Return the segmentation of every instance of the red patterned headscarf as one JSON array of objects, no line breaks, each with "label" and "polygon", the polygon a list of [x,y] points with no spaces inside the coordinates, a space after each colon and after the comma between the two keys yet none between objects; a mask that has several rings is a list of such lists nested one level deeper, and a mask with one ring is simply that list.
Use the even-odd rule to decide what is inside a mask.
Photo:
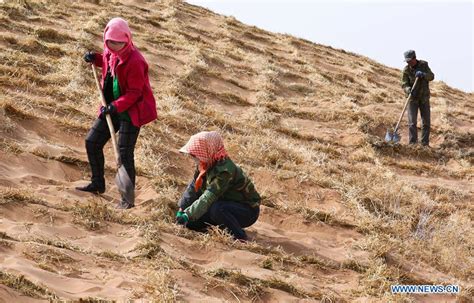
[{"label": "red patterned headscarf", "polygon": [[178,151],[189,154],[195,157],[199,160],[199,175],[195,182],[195,190],[198,191],[202,185],[203,178],[208,168],[212,167],[216,162],[228,156],[223,144],[223,141],[219,133],[215,131],[208,132],[201,132],[192,136],[186,144]]}]

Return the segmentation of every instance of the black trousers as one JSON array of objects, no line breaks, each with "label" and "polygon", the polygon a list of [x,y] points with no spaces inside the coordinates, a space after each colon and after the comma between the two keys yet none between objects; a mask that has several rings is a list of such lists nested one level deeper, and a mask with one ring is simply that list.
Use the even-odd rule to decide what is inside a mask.
[{"label": "black trousers", "polygon": [[[247,240],[247,236],[243,228],[248,227],[255,223],[258,219],[260,210],[259,206],[255,207],[251,207],[250,204],[231,201],[216,200],[210,207],[205,214],[195,221],[188,222],[187,227],[190,229],[198,231],[204,231],[210,225],[215,225],[227,230],[237,239]],[[199,198],[200,194],[195,193],[194,188],[194,179],[188,186],[182,198],[177,205],[184,210]]]},{"label": "black trousers", "polygon": [[[105,118],[96,119],[85,140],[86,149],[92,174],[91,180],[92,182],[101,186],[105,186],[104,169],[104,158],[103,147],[111,137]],[[113,115],[112,119],[115,131],[119,131],[118,144],[119,152],[121,161],[127,172],[134,186],[135,184],[135,174],[134,151],[140,128],[135,126],[129,121],[120,120],[117,115]]]},{"label": "black trousers", "polygon": [[243,228],[248,227],[255,223],[258,219],[260,210],[259,207],[252,207],[245,203],[218,200],[213,203],[205,214],[196,221],[188,222],[187,227],[194,230],[201,231],[211,225],[215,225],[228,230],[232,234],[235,239],[240,239],[247,240],[247,236]]},{"label": "black trousers", "polygon": [[408,107],[409,141],[410,145],[411,144],[417,143],[418,139],[417,132],[417,122],[418,110],[420,111],[422,132],[421,137],[421,141],[423,145],[429,145],[430,127],[430,105],[429,100],[422,102],[419,100],[410,100]]}]

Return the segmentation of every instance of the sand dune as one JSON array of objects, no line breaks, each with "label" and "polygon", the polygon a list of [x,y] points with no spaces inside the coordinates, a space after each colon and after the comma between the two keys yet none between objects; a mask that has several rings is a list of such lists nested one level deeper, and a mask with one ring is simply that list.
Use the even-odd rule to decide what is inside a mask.
[{"label": "sand dune", "polygon": [[[0,120],[0,302],[45,302],[50,301],[125,302],[469,302],[473,296],[473,203],[473,96],[436,81],[432,83],[432,148],[407,146],[406,120],[401,125],[402,142],[398,147],[383,143],[384,132],[395,124],[405,99],[399,84],[400,70],[387,67],[365,57],[286,35],[270,33],[186,3],[171,0],[159,2],[139,1],[85,1],[81,2],[3,1],[0,5]],[[130,211],[118,211],[114,207],[120,197],[114,182],[115,168],[110,145],[105,147],[107,191],[99,196],[76,191],[75,187],[86,183],[90,175],[83,139],[95,118],[98,100],[91,72],[81,57],[86,50],[100,50],[102,29],[113,15],[129,20],[136,44],[150,64],[150,75],[160,118],[142,129],[136,151],[137,178],[136,207]],[[221,130],[230,156],[250,174],[263,197],[261,215],[257,223],[248,229],[251,242],[241,244],[215,229],[206,234],[193,232],[174,224],[176,202],[192,174],[192,162],[176,152],[192,134],[202,130]],[[392,284],[438,284],[460,284],[461,292],[456,295],[394,295],[389,291]]]}]

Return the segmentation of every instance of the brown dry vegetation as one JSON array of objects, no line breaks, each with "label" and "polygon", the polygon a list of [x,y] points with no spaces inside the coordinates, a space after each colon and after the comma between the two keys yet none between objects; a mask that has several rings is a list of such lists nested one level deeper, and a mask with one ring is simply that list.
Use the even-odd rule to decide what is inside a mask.
[{"label": "brown dry vegetation", "polygon": [[[437,300],[467,302],[473,297],[474,250],[473,215],[473,96],[436,81],[432,84],[432,149],[406,146],[406,127],[402,126],[402,144],[394,147],[383,142],[384,133],[396,120],[405,98],[399,86],[399,70],[388,68],[371,59],[286,35],[270,33],[180,1],[21,1],[2,1],[0,5],[0,120],[0,297],[8,302],[27,300],[69,300],[91,302],[138,300],[161,302],[187,301],[340,302],[428,302]],[[121,16],[130,21],[135,44],[149,61],[150,73],[160,118],[142,129],[136,152],[137,180],[137,207],[125,213],[113,209],[119,195],[112,181],[115,172],[110,148],[106,146],[108,191],[97,198],[72,190],[89,176],[83,140],[94,119],[98,100],[90,68],[82,62],[82,54],[88,49],[101,49],[101,32],[111,16]],[[253,240],[247,244],[234,243],[228,235],[215,229],[208,234],[195,233],[172,224],[177,200],[191,174],[192,163],[176,152],[191,135],[202,130],[221,130],[231,157],[251,175],[264,199],[260,220],[248,230]],[[395,284],[459,284],[462,292],[456,296],[403,296],[390,294],[390,285]]]}]

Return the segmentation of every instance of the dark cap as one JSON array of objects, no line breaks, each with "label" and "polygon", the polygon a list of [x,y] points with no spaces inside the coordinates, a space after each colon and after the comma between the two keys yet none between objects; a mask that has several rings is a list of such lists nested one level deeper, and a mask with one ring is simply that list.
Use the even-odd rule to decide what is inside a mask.
[{"label": "dark cap", "polygon": [[416,58],[416,54],[414,50],[407,50],[404,54],[405,62],[407,62],[414,58]]}]

